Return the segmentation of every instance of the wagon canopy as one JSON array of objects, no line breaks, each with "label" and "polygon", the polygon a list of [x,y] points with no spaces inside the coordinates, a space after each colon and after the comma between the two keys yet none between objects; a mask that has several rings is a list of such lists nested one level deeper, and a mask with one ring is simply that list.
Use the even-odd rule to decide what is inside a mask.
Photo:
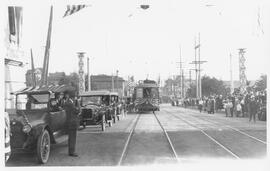
[{"label": "wagon canopy", "polygon": [[59,93],[69,91],[74,92],[75,90],[75,88],[69,85],[48,85],[50,86],[46,86],[38,87],[40,86],[34,87],[30,87],[24,88],[18,91],[11,93],[14,94],[26,94],[30,93],[28,94],[37,93],[48,93],[50,92],[55,93]]}]

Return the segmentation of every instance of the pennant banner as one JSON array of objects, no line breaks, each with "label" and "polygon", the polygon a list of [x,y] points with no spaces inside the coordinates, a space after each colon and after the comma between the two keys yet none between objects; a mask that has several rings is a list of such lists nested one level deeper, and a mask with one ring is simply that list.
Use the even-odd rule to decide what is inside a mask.
[{"label": "pennant banner", "polygon": [[63,17],[65,17],[73,14],[74,13],[75,13],[84,8],[88,6],[86,5],[69,5],[68,4],[67,9]]}]

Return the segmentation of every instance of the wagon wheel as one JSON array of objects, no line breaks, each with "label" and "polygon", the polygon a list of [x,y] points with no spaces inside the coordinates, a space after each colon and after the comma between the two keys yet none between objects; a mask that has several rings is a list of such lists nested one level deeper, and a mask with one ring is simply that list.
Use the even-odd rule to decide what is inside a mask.
[{"label": "wagon wheel", "polygon": [[102,121],[101,125],[102,127],[102,131],[105,131],[106,125],[105,115],[106,114],[102,115]]},{"label": "wagon wheel", "polygon": [[43,164],[47,163],[47,162],[49,158],[50,150],[50,136],[47,130],[45,129],[38,138],[37,145],[37,158],[39,163]]}]

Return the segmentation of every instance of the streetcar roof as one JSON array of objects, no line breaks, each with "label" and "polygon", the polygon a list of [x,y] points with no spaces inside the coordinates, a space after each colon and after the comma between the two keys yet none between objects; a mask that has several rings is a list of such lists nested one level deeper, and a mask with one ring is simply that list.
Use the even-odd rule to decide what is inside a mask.
[{"label": "streetcar roof", "polygon": [[112,92],[104,90],[105,91],[90,91],[81,93],[79,96],[98,96],[109,95],[113,95],[118,96],[118,93],[116,92]]}]

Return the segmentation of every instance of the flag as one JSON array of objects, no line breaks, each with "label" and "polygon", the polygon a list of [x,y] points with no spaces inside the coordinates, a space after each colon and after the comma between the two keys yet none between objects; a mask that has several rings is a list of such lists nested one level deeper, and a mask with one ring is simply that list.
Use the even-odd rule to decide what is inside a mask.
[{"label": "flag", "polygon": [[82,9],[88,6],[86,5],[69,5],[68,4],[67,9],[63,17],[65,17],[69,15],[71,15],[76,12],[77,12]]},{"label": "flag", "polygon": [[36,81],[35,70],[33,57],[32,50],[31,48],[31,60],[32,74],[32,86],[36,87],[34,86],[36,86]]},{"label": "flag", "polygon": [[132,78],[132,77],[128,80],[127,85],[127,86],[130,90],[130,88],[133,88],[137,85],[136,84]]},{"label": "flag", "polygon": [[50,13],[49,24],[47,36],[46,45],[45,53],[44,57],[42,73],[41,79],[40,86],[41,87],[48,84],[48,74],[49,58],[50,53],[51,37],[52,27],[53,11],[53,6],[51,6]]}]

